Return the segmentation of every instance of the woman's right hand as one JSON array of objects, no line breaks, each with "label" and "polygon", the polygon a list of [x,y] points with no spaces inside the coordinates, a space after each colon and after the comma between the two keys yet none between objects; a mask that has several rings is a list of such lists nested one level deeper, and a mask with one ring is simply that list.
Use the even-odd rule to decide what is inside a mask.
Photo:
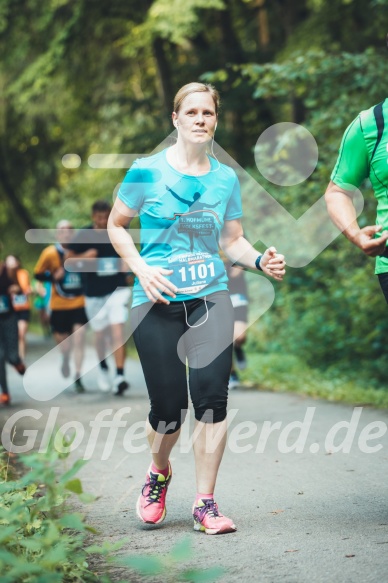
[{"label": "woman's right hand", "polygon": [[163,296],[162,293],[172,298],[176,298],[177,287],[165,277],[172,274],[174,270],[165,269],[161,267],[152,267],[145,263],[141,268],[137,269],[135,273],[149,300],[153,303],[163,303],[168,305],[170,303],[169,299]]}]

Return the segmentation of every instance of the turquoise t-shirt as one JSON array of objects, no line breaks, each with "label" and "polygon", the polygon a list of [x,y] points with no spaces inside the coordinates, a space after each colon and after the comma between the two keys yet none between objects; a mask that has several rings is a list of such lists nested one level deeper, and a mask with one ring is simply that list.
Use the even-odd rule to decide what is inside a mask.
[{"label": "turquoise t-shirt", "polygon": [[[219,240],[224,221],[237,219],[242,216],[240,188],[238,178],[233,169],[210,157],[211,171],[201,176],[186,175],[177,171],[167,162],[166,149],[152,156],[136,160],[127,173],[118,193],[119,199],[139,214],[141,232],[140,237],[141,248],[140,254],[149,265],[173,270],[173,274],[169,277],[179,289],[175,301],[181,301],[205,296],[217,291],[227,290],[227,276],[223,262],[219,255]],[[133,308],[149,300],[136,277],[133,294]]]}]

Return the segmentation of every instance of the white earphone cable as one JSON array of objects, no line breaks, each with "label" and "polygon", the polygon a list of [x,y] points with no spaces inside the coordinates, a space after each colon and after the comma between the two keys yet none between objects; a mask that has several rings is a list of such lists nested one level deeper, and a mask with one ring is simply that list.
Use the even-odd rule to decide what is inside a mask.
[{"label": "white earphone cable", "polygon": [[201,326],[207,322],[209,314],[209,312],[207,304],[206,296],[205,295],[204,300],[206,311],[206,317],[204,321],[199,324],[194,325],[190,325],[188,322],[187,315],[187,310],[184,300],[183,302],[185,313],[185,319],[186,323],[189,328],[197,328]]}]

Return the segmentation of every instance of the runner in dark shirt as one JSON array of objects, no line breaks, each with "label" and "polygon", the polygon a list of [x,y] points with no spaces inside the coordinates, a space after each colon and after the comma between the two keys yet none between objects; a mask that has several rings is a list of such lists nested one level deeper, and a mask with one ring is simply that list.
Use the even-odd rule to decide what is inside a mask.
[{"label": "runner in dark shirt", "polygon": [[6,374],[6,361],[13,365],[20,375],[25,373],[25,366],[20,358],[18,350],[18,330],[17,317],[12,305],[12,294],[21,293],[21,289],[17,282],[16,269],[8,268],[4,263],[0,263],[0,383],[1,387],[0,406],[10,405],[10,399]]},{"label": "runner in dark shirt", "polygon": [[124,376],[125,351],[124,338],[124,324],[128,318],[128,305],[130,297],[130,290],[128,286],[126,273],[121,270],[122,261],[110,242],[107,232],[107,221],[112,207],[106,201],[96,201],[92,208],[92,224],[80,230],[71,243],[67,247],[66,258],[77,258],[77,264],[84,259],[82,278],[85,296],[85,310],[91,327],[95,333],[97,353],[100,365],[100,372],[98,383],[100,390],[109,391],[112,387],[112,382],[106,361],[107,347],[109,334],[112,338],[116,368],[116,375],[113,381],[113,389],[116,395],[120,395],[130,386]]}]

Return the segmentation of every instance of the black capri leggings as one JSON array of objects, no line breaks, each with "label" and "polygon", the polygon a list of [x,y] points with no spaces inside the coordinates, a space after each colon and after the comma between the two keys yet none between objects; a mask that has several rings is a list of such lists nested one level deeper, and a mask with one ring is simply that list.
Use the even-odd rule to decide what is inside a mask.
[{"label": "black capri leggings", "polygon": [[220,291],[203,298],[186,301],[173,301],[169,305],[145,303],[131,309],[131,321],[134,338],[144,373],[150,399],[151,408],[149,419],[152,428],[159,433],[170,434],[177,431],[184,420],[188,406],[188,392],[186,368],[186,357],[189,365],[189,389],[195,412],[195,419],[208,423],[222,422],[226,417],[228,385],[232,361],[234,314],[228,291]]}]

